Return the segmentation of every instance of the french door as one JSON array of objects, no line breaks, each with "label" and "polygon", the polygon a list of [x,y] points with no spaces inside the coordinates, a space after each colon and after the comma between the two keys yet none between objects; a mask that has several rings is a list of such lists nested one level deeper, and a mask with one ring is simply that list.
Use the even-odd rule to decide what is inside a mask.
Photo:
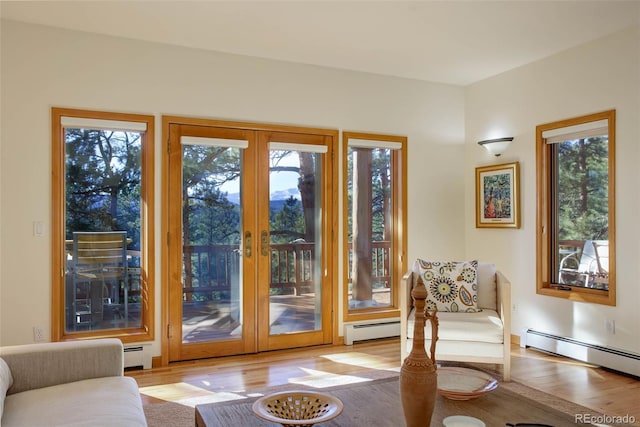
[{"label": "french door", "polygon": [[332,338],[333,267],[333,187],[331,156],[336,138],[332,133],[314,133],[312,129],[267,129],[222,122],[169,118],[165,118],[168,135],[168,237],[167,252],[169,283],[168,302],[169,361],[174,361],[330,343]]}]

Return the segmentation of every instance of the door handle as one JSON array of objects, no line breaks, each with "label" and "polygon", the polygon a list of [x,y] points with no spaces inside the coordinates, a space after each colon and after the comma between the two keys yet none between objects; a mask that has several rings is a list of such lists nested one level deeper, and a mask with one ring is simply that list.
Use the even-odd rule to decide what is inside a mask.
[{"label": "door handle", "polygon": [[268,254],[268,234],[266,230],[261,231],[261,250],[262,256],[267,256]]},{"label": "door handle", "polygon": [[251,250],[252,244],[252,236],[250,231],[246,231],[244,241],[245,239],[245,249],[244,249],[246,257],[250,258],[252,254],[252,248]]}]

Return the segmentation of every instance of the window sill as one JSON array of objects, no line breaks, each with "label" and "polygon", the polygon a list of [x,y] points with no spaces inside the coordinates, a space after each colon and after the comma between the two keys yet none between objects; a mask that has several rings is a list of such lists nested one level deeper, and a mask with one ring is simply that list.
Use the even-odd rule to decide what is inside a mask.
[{"label": "window sill", "polygon": [[537,294],[567,299],[572,301],[593,303],[598,304],[616,306],[615,295],[611,290],[604,290],[581,288],[563,285],[554,285],[544,284],[537,287]]}]

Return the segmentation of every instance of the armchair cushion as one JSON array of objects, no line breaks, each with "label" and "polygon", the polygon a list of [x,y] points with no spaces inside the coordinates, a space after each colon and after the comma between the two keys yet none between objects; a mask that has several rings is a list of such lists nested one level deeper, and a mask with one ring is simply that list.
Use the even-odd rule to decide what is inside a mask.
[{"label": "armchair cushion", "polygon": [[478,261],[454,262],[428,261],[417,259],[415,269],[422,279],[428,292],[426,303],[426,310],[437,310],[441,312],[475,312],[479,311],[477,304],[477,275]]},{"label": "armchair cushion", "polygon": [[[438,337],[440,341],[452,341],[481,342],[502,344],[504,338],[503,333],[503,323],[496,311],[486,309],[480,312],[470,313],[460,313],[438,312],[437,316],[441,327],[438,332]],[[415,308],[410,313],[408,320],[407,337],[412,339],[415,320]],[[431,340],[431,328],[424,328],[425,340]]]}]

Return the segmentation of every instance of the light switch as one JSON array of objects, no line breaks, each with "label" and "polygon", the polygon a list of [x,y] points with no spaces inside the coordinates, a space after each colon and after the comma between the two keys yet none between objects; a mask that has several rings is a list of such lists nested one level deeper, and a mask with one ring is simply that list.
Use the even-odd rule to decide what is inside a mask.
[{"label": "light switch", "polygon": [[44,235],[44,222],[42,221],[34,221],[33,224],[33,235],[36,237],[43,237]]}]

